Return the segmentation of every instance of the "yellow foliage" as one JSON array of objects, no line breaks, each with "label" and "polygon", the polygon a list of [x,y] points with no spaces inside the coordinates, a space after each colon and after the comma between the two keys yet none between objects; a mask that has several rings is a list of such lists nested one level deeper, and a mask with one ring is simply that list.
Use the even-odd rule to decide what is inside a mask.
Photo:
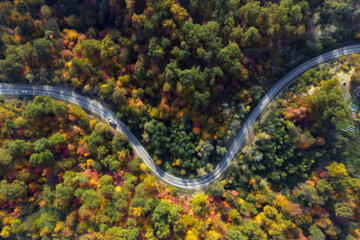
[{"label": "yellow foliage", "polygon": [[274,203],[275,208],[276,207],[280,207],[283,211],[288,212],[290,212],[291,208],[290,210],[289,202],[285,196],[281,194],[277,194]]},{"label": "yellow foliage", "polygon": [[214,230],[212,230],[208,231],[205,235],[205,240],[216,240],[221,239],[221,234],[220,234]]},{"label": "yellow foliage", "polygon": [[159,118],[161,112],[159,108],[153,107],[150,109],[149,110],[149,114],[150,118]]},{"label": "yellow foliage", "polygon": [[120,87],[127,84],[130,80],[130,76],[128,73],[127,75],[121,76],[119,76],[117,81],[117,85]]},{"label": "yellow foliage", "polygon": [[81,87],[82,83],[78,78],[73,78],[71,79],[72,85],[76,88],[77,88]]},{"label": "yellow foliage", "polygon": [[343,177],[348,176],[348,174],[344,164],[339,163],[335,162],[334,162],[329,165],[331,166],[326,167],[331,178],[332,177]]},{"label": "yellow foliage", "polygon": [[141,163],[140,166],[140,170],[143,172],[145,172],[147,168],[147,166],[143,163]]},{"label": "yellow foliage", "polygon": [[91,119],[93,120],[90,120],[89,125],[91,130],[93,130],[97,122],[95,119]]},{"label": "yellow foliage", "polygon": [[176,160],[176,166],[180,166],[182,162],[183,161],[179,158],[177,159]]},{"label": "yellow foliage", "polygon": [[92,159],[88,159],[86,163],[87,167],[88,167],[92,166],[93,162],[93,160]]},{"label": "yellow foliage", "polygon": [[80,163],[79,165],[82,170],[85,170],[86,169],[85,164],[86,163]]},{"label": "yellow foliage", "polygon": [[115,189],[116,192],[121,192],[122,189],[121,186],[116,186]]},{"label": "yellow foliage", "polygon": [[171,87],[169,83],[167,82],[165,82],[163,86],[163,91],[166,92],[167,92],[171,90]]},{"label": "yellow foliage", "polygon": [[199,238],[197,233],[194,231],[190,229],[190,230],[187,231],[186,235],[185,240],[198,240],[201,238]]},{"label": "yellow foliage", "polygon": [[157,165],[161,165],[162,161],[161,159],[157,159],[156,162]]},{"label": "yellow foliage", "polygon": [[56,233],[60,231],[60,229],[61,231],[64,226],[64,222],[60,221],[59,220],[56,224],[56,225],[53,231]]},{"label": "yellow foliage", "polygon": [[72,62],[70,61],[65,63],[65,67],[66,67],[70,68],[72,64]]},{"label": "yellow foliage", "polygon": [[176,20],[180,23],[181,23],[186,20],[189,16],[186,9],[185,9],[179,5],[177,4],[173,4],[171,7],[170,11],[174,16],[175,20]]},{"label": "yellow foliage", "polygon": [[50,232],[51,234],[51,230],[46,226],[45,226],[41,228],[40,231],[40,236],[45,236],[49,234]]},{"label": "yellow foliage", "polygon": [[47,181],[46,177],[41,177],[38,179],[38,183],[43,183]]},{"label": "yellow foliage", "polygon": [[71,29],[65,29],[63,30],[66,35],[66,39],[67,38],[72,41],[78,40],[77,39],[79,35],[76,31],[77,30]]},{"label": "yellow foliage", "polygon": [[142,208],[140,207],[136,207],[134,208],[130,207],[130,211],[135,218],[136,216],[136,218],[141,216],[143,212]]},{"label": "yellow foliage", "polygon": [[5,226],[2,230],[0,234],[1,237],[4,238],[8,238],[10,235],[11,228],[9,226]]},{"label": "yellow foliage", "polygon": [[250,185],[254,185],[256,182],[257,181],[253,178],[251,178],[250,180],[249,178],[249,183]]}]

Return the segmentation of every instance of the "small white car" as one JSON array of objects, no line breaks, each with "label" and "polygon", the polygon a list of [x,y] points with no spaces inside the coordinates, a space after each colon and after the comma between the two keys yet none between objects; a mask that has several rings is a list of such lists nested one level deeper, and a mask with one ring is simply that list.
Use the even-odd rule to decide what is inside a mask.
[{"label": "small white car", "polygon": [[21,93],[27,93],[27,90],[22,90]]},{"label": "small white car", "polygon": [[114,127],[115,126],[116,128],[116,123],[110,118],[108,118],[108,121],[110,125]]}]

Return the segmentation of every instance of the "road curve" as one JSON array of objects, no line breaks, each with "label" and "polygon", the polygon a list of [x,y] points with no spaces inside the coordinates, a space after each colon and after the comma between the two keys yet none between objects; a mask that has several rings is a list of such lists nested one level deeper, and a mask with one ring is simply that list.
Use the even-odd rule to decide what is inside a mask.
[{"label": "road curve", "polygon": [[16,84],[0,84],[0,95],[30,95],[34,96],[38,95],[49,96],[53,98],[63,100],[80,106],[84,109],[97,115],[109,123],[110,119],[117,124],[117,129],[127,135],[130,143],[133,147],[137,155],[142,158],[144,162],[154,174],[166,183],[182,189],[195,190],[202,189],[221,176],[225,171],[234,157],[243,145],[253,125],[264,109],[282,90],[296,79],[303,72],[321,63],[343,56],[351,54],[360,53],[360,44],[356,44],[341,48],[336,49],[322,54],[307,61],[295,68],[286,75],[271,88],[262,99],[252,112],[237,134],[230,148],[221,161],[217,166],[212,173],[202,177],[194,179],[182,179],[169,174],[160,169],[154,162],[143,146],[126,126],[116,116],[113,111],[96,101],[69,90],[57,87]]}]

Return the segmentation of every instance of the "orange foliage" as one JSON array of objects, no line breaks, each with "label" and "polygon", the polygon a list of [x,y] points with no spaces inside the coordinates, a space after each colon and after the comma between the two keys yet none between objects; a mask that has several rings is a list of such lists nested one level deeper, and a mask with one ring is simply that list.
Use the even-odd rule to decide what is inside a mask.
[{"label": "orange foliage", "polygon": [[197,127],[194,127],[192,130],[193,134],[195,135],[199,135],[201,133],[201,129]]}]

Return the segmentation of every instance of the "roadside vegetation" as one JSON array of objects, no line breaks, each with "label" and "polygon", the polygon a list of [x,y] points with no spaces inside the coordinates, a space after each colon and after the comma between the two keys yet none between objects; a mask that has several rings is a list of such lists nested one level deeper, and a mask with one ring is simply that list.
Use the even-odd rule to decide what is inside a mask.
[{"label": "roadside vegetation", "polygon": [[180,0],[143,1],[139,0],[50,1],[40,0],[22,0],[18,1],[0,1],[0,80],[4,82],[16,82],[68,86],[83,94],[100,99],[107,103],[147,147],[159,166],[167,172],[183,177],[198,177],[211,172],[226,151],[235,133],[240,127],[246,116],[272,84],[306,57],[338,43],[356,39],[360,18],[355,10],[359,8],[359,2],[354,0],[342,1],[285,0],[279,1],[254,1]]}]

